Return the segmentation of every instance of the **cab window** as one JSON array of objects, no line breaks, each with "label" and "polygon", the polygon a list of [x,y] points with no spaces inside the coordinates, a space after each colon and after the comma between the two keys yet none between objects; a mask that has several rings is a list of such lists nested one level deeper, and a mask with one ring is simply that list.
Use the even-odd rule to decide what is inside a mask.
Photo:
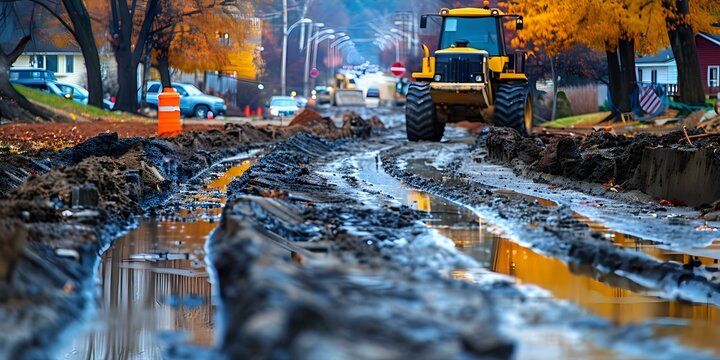
[{"label": "cab window", "polygon": [[454,46],[456,41],[461,40],[465,40],[469,41],[468,47],[486,51],[492,56],[500,55],[498,23],[497,19],[493,17],[467,18],[455,17],[447,17],[444,21],[442,36],[440,44],[440,49],[445,49]]}]

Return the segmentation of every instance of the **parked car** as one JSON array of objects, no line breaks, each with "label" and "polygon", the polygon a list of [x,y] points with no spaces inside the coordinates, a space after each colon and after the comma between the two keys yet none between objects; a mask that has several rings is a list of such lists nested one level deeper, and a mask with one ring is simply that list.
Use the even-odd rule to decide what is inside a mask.
[{"label": "parked car", "polygon": [[293,116],[299,111],[299,107],[296,100],[294,98],[287,96],[273,96],[267,104],[266,103],[265,110],[263,116],[264,119],[272,119],[277,117],[288,116]]},{"label": "parked car", "polygon": [[88,104],[89,94],[88,90],[78,85],[74,84],[59,82],[56,81],[55,83],[63,92],[67,94],[67,93],[72,94],[72,100],[79,103],[84,104]]},{"label": "parked car", "polygon": [[37,84],[43,81],[57,81],[57,79],[53,72],[44,69],[28,67],[11,67],[9,75],[10,82],[23,85],[30,84]]},{"label": "parked car", "polygon": [[[227,109],[224,99],[217,97],[205,94],[193,85],[182,83],[172,83],[172,87],[178,92],[181,98],[180,103],[181,115],[186,116],[206,119],[210,110],[216,115],[222,115],[226,113]],[[149,81],[147,84],[147,91],[146,98],[147,104],[157,109],[158,103],[158,96],[162,89],[162,84],[158,81]],[[142,93],[138,90],[138,98],[140,101]]]},{"label": "parked car", "polygon": [[68,99],[72,99],[73,95],[72,91],[68,92],[63,91],[56,83],[55,81],[39,79],[35,79],[31,80],[27,80],[22,82],[11,81],[11,83],[17,84],[33,89],[50,94],[59,96]]},{"label": "parked car", "polygon": [[308,104],[308,100],[306,97],[302,96],[295,96],[294,98],[300,108],[306,108]]},{"label": "parked car", "polygon": [[369,107],[378,107],[380,103],[380,92],[379,88],[375,87],[371,87],[367,89],[366,96],[366,105]]},{"label": "parked car", "polygon": [[368,88],[366,95],[367,98],[380,98],[380,92],[379,88],[375,87],[372,87]]}]

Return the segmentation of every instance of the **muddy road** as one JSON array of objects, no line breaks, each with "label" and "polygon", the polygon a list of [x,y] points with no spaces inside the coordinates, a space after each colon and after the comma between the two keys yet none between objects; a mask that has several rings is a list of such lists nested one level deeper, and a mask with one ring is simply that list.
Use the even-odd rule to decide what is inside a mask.
[{"label": "muddy road", "polygon": [[[80,319],[59,327],[63,335],[34,346],[31,352],[14,349],[19,358],[303,358],[345,358],[398,359],[413,356],[430,359],[473,358],[555,359],[560,358],[713,358],[720,357],[718,311],[720,299],[718,224],[702,217],[708,211],[662,203],[650,196],[620,186],[538,171],[531,159],[497,154],[502,132],[485,132],[477,138],[458,128],[449,128],[442,143],[406,143],[401,113],[371,109],[352,117],[339,110],[329,113],[339,130],[312,115],[298,124],[314,134],[297,131],[275,138],[275,132],[228,143],[185,139],[188,160],[203,153],[203,161],[181,161],[176,180],[145,201],[103,204],[103,214],[129,213],[111,225],[103,245],[80,257],[82,273],[64,264],[55,265],[75,275],[77,292],[57,280],[60,292],[78,296],[69,301],[60,294],[35,296],[48,309],[13,311],[12,300],[4,300],[0,316],[17,313],[33,315],[67,306]],[[38,282],[36,273],[25,264],[22,279]],[[60,170],[64,164],[32,161],[35,166]],[[14,287],[15,298],[28,298],[32,289]],[[27,326],[27,339],[47,328]],[[540,154],[525,142],[520,153]],[[224,150],[208,157],[208,143]],[[6,338],[6,344],[19,346],[22,342]]]}]

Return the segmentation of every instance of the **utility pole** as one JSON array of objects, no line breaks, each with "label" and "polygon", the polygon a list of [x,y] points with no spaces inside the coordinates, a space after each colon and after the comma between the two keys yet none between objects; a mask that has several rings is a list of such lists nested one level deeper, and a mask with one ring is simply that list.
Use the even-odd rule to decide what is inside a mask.
[{"label": "utility pole", "polygon": [[281,96],[286,96],[286,70],[287,54],[288,32],[288,17],[287,0],[283,0],[283,7],[282,11],[283,19],[283,35],[282,52],[281,75]]}]

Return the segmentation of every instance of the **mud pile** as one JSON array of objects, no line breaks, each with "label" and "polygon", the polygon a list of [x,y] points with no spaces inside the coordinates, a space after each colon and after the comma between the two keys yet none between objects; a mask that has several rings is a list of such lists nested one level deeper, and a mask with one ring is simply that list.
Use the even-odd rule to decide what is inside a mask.
[{"label": "mud pile", "polygon": [[[484,142],[492,159],[508,163],[536,172],[562,176],[570,179],[604,184],[615,190],[639,190],[658,199],[666,199],[675,203],[696,206],[705,206],[720,198],[720,185],[715,180],[720,174],[720,159],[713,155],[720,146],[720,137],[705,137],[695,138],[688,144],[682,131],[675,131],[661,136],[643,133],[631,138],[602,131],[596,131],[584,138],[576,137],[539,137],[523,138],[515,131],[505,128],[493,128],[478,138],[478,142]],[[702,129],[688,129],[687,134],[691,137],[704,134]]]},{"label": "mud pile", "polygon": [[[211,263],[218,277],[223,305],[220,316],[229,325],[219,329],[220,343],[218,351],[226,357],[293,358],[304,359],[327,358],[403,358],[419,353],[428,358],[509,358],[513,346],[498,333],[492,303],[482,290],[440,276],[429,260],[452,256],[446,249],[414,247],[417,235],[423,232],[418,213],[406,207],[368,208],[346,191],[314,173],[346,146],[358,145],[331,142],[306,134],[298,134],[275,148],[229,187],[230,199],[220,225],[209,241]],[[465,266],[460,258],[446,263],[447,270]],[[442,294],[443,300],[438,302],[437,294]]]},{"label": "mud pile", "polygon": [[319,113],[311,109],[305,109],[297,114],[290,123],[289,126],[299,126],[306,125],[310,123],[321,119],[323,117]]},{"label": "mud pile", "polygon": [[[0,169],[4,175],[0,181],[0,220],[14,220],[0,226],[10,227],[8,233],[24,233],[22,237],[1,237],[0,278],[0,332],[11,333],[17,325],[22,328],[14,337],[0,337],[0,358],[51,357],[45,353],[71,324],[81,318],[93,285],[92,275],[99,253],[120,233],[134,222],[134,217],[156,208],[172,195],[179,185],[221,159],[254,148],[263,147],[303,131],[334,138],[361,136],[370,125],[365,120],[357,119],[337,128],[329,119],[322,119],[302,126],[256,128],[250,125],[227,124],[223,130],[185,133],[172,139],[120,138],[114,133],[98,135],[74,147],[55,152],[8,156],[0,159]],[[37,316],[44,319],[33,321]]]}]

